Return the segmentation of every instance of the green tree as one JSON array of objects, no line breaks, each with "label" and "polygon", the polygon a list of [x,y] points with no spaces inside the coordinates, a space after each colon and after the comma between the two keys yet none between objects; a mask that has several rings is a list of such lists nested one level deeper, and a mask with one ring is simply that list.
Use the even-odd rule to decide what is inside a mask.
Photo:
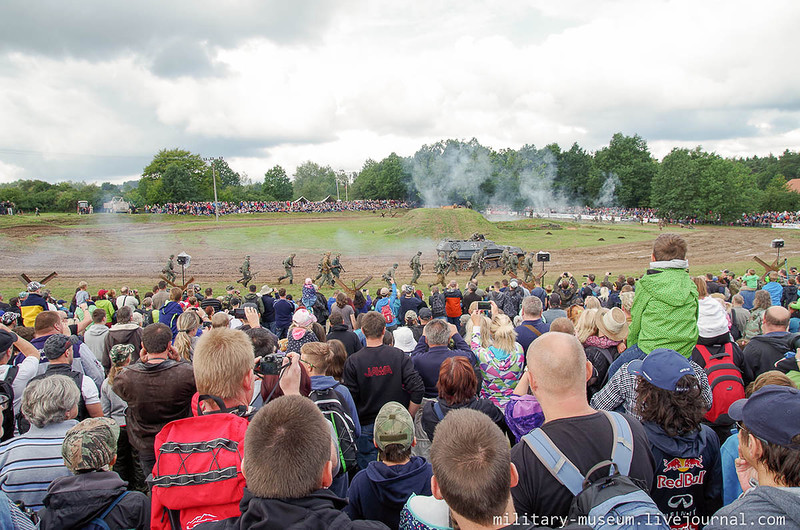
[{"label": "green tree", "polygon": [[781,175],[776,175],[767,186],[759,202],[759,211],[795,211],[800,210],[800,194],[792,191],[788,188],[786,179]]},{"label": "green tree", "polygon": [[197,200],[199,197],[195,186],[191,179],[191,175],[187,167],[180,164],[175,163],[167,166],[161,177],[163,189],[164,198],[166,202],[177,202]]},{"label": "green tree", "polygon": [[293,195],[293,189],[292,184],[284,169],[279,164],[265,172],[263,184],[263,192],[273,200],[282,201],[287,201],[292,199]]},{"label": "green tree", "polygon": [[309,200],[315,201],[324,199],[328,195],[335,195],[336,191],[336,175],[330,166],[321,166],[308,160],[296,168],[293,185],[295,198],[302,196]]},{"label": "green tree", "polygon": [[558,153],[558,168],[555,188],[568,199],[585,204],[591,204],[598,198],[604,179],[601,173],[595,166],[594,158],[575,142],[569,150]]},{"label": "green tree", "polygon": [[388,157],[379,162],[368,159],[361,170],[357,175],[353,183],[353,196],[365,199],[392,199],[403,200],[408,197],[411,174],[405,161],[395,153],[391,153]]},{"label": "green tree", "polygon": [[658,163],[650,154],[646,141],[638,135],[626,136],[621,133],[615,133],[608,146],[597,152],[595,156],[595,162],[598,169],[602,172],[616,175],[620,182],[616,189],[616,195],[620,205],[626,207],[647,207],[651,196],[650,188],[652,180],[658,170]]},{"label": "green tree", "polygon": [[[142,176],[139,182],[139,196],[148,204],[164,203],[173,200],[189,200],[169,198],[177,191],[182,196],[196,197],[198,199],[209,199],[214,196],[210,194],[211,186],[211,175],[200,155],[194,154],[189,151],[180,149],[162,149],[156,154],[151,162],[143,169]],[[181,170],[178,174],[173,170],[172,178],[180,174],[184,180],[176,187],[176,183],[172,182],[169,186],[164,186],[162,180],[165,173],[170,166],[175,166]],[[192,190],[187,193],[184,188]]]}]

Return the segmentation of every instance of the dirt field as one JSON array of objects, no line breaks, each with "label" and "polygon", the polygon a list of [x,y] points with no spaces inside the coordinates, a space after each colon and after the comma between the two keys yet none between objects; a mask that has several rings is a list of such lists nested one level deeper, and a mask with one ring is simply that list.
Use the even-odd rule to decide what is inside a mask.
[{"label": "dirt field", "polygon": [[[219,288],[238,278],[238,268],[245,254],[250,254],[255,283],[274,285],[283,271],[281,262],[288,253],[297,251],[295,279],[316,275],[316,266],[323,250],[341,251],[346,280],[359,280],[369,275],[376,276],[370,286],[377,287],[379,275],[395,262],[399,263],[399,284],[410,279],[409,260],[417,249],[422,250],[425,267],[421,283],[433,281],[434,248],[440,233],[450,233],[446,221],[430,239],[423,236],[430,228],[411,226],[415,217],[391,219],[357,213],[315,216],[259,216],[224,219],[219,225],[204,219],[171,218],[163,219],[125,216],[97,215],[77,221],[56,218],[2,227],[0,242],[5,250],[0,255],[0,288],[7,295],[22,287],[16,275],[24,271],[36,280],[55,270],[60,274],[50,285],[59,296],[66,297],[83,278],[93,286],[119,286],[126,284],[145,290],[155,283],[168,255],[185,251],[193,257],[186,277],[194,276],[199,284]],[[548,235],[542,230],[501,229],[481,219],[481,227],[492,232],[486,235],[501,244],[516,244],[527,250],[549,250],[553,253],[546,282],[567,269],[577,276],[589,272],[639,275],[648,265],[653,239],[660,231],[655,227],[569,225]],[[782,255],[795,264],[800,251],[800,235],[788,230],[717,227],[702,227],[691,230],[671,227],[666,230],[680,232],[689,242],[691,271],[698,273],[730,268],[740,273],[748,266],[756,266],[751,257],[756,254],[771,262],[775,255],[769,244],[774,237],[786,238],[787,246]],[[451,226],[454,237],[464,237],[473,227],[466,221]],[[604,230],[604,242],[595,241],[593,230]],[[494,271],[482,280],[500,279]],[[623,241],[615,237],[635,238],[639,241]],[[466,275],[460,274],[456,278],[463,284]],[[613,236],[624,230],[627,236]]]}]

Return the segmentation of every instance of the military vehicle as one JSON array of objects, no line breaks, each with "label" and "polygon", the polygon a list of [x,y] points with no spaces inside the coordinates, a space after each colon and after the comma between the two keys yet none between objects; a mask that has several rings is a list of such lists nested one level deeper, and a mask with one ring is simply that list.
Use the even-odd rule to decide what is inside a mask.
[{"label": "military vehicle", "polygon": [[131,205],[121,197],[113,197],[111,201],[103,203],[103,211],[110,213],[131,213]]},{"label": "military vehicle", "polygon": [[437,244],[436,251],[446,253],[448,256],[451,251],[456,250],[458,254],[457,259],[460,268],[465,269],[471,258],[473,253],[485,248],[485,260],[490,267],[499,267],[499,260],[504,249],[508,249],[509,253],[515,253],[521,261],[524,257],[525,253],[521,248],[513,246],[500,245],[491,240],[487,240],[481,237],[474,237],[469,240],[459,240],[447,238],[442,240]]}]

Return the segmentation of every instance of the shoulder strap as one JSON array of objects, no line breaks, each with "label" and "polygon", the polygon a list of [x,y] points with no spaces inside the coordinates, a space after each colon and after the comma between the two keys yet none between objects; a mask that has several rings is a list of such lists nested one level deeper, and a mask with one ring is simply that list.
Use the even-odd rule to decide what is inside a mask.
[{"label": "shoulder strap", "polygon": [[126,495],[130,493],[130,491],[126,490],[117,497],[98,517],[98,519],[103,519],[109,515],[109,514]]},{"label": "shoulder strap", "polygon": [[5,378],[4,381],[10,383],[8,384],[12,384],[16,377],[19,369],[19,365],[12,365],[8,370]]},{"label": "shoulder strap", "polygon": [[620,414],[612,411],[603,411],[610,422],[612,427],[613,445],[611,457],[611,461],[615,464],[621,475],[629,475],[633,452],[633,441],[632,432],[629,424],[625,418]]},{"label": "shoulder strap", "polygon": [[537,329],[533,326],[528,324],[524,324],[524,328],[525,327],[531,331],[538,337],[542,335],[542,332]]},{"label": "shoulder strap", "polygon": [[444,419],[444,414],[438,401],[433,402],[433,408],[436,415],[440,421]]},{"label": "shoulder strap", "polygon": [[584,477],[581,473],[567,457],[557,448],[546,434],[541,428],[537,428],[522,438],[534,454],[547,468],[549,472],[575,496],[579,494],[583,488]]}]

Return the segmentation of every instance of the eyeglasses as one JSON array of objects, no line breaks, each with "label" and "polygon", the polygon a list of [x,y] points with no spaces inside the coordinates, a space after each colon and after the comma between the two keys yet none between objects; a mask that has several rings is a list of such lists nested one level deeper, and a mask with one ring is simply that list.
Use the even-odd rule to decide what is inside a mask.
[{"label": "eyeglasses", "polygon": [[9,406],[9,397],[5,395],[0,395],[0,412],[5,411]]},{"label": "eyeglasses", "polygon": [[301,362],[307,365],[309,368],[314,369],[315,367],[315,365],[309,362],[304,359],[300,358],[300,362]]}]

